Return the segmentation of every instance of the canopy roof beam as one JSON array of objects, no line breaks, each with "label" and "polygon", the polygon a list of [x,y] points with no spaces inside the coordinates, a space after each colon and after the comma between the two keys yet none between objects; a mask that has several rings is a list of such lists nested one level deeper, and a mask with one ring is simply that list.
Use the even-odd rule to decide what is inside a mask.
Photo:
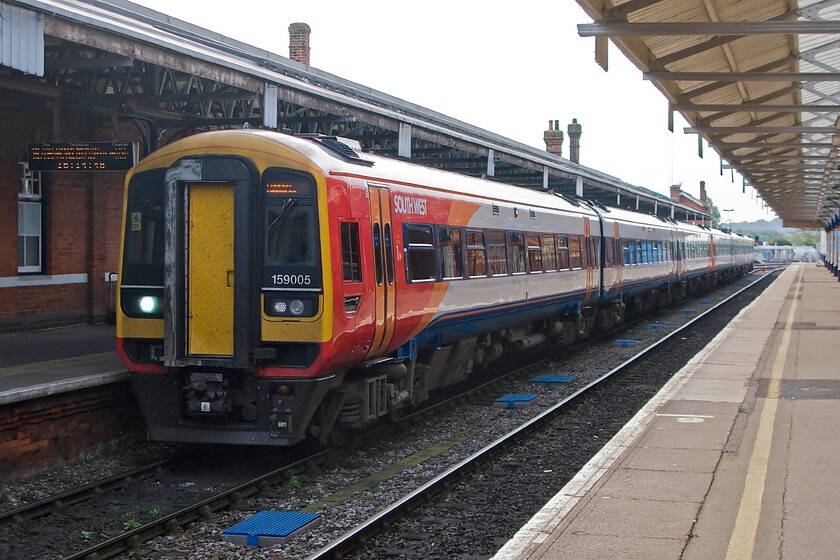
[{"label": "canopy roof beam", "polygon": [[840,34],[840,21],[770,21],[736,22],[726,22],[636,22],[632,23],[618,22],[600,22],[578,25],[578,34],[583,37],[641,37],[664,36],[713,36],[736,35],[797,34]]}]

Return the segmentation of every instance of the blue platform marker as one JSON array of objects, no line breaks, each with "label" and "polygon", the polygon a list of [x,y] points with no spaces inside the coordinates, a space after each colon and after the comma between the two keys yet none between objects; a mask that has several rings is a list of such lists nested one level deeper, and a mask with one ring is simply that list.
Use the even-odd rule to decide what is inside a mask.
[{"label": "blue platform marker", "polygon": [[622,347],[626,347],[630,344],[634,344],[640,341],[632,339],[618,339],[614,342],[621,343]]},{"label": "blue platform marker", "polygon": [[510,409],[519,408],[523,408],[532,406],[538,402],[540,395],[536,394],[509,394],[494,400],[494,406],[497,407]]},{"label": "blue platform marker", "polygon": [[573,375],[543,374],[533,378],[530,381],[533,383],[545,383],[547,388],[553,383],[560,384],[565,383],[569,383],[577,377]]},{"label": "blue platform marker", "polygon": [[681,309],[682,312],[688,314],[692,313],[696,313],[696,310],[694,309]]},{"label": "blue platform marker", "polygon": [[648,324],[648,328],[649,327],[654,329],[665,328],[669,326],[666,324]]},{"label": "blue platform marker", "polygon": [[321,521],[321,514],[293,512],[262,511],[223,531],[222,539],[235,544],[253,546],[272,546],[283,543],[295,535],[318,525]]},{"label": "blue platform marker", "polygon": [[706,304],[710,303],[714,300],[712,298],[708,297],[700,299],[700,302]]}]

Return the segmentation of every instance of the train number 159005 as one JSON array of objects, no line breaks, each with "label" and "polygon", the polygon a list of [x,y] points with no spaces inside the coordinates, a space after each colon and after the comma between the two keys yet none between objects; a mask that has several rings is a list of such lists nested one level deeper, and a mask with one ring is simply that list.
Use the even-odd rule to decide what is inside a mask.
[{"label": "train number 159005", "polygon": [[278,274],[271,277],[274,285],[285,286],[307,286],[311,284],[311,275],[307,274]]}]

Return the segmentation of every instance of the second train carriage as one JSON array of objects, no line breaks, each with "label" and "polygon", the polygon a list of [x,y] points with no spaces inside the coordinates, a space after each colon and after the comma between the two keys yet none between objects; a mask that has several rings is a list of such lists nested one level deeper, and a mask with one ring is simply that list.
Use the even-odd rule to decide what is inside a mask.
[{"label": "second train carriage", "polygon": [[714,266],[743,271],[750,265],[711,257],[730,237],[697,227],[614,209],[601,209],[554,196],[359,153],[333,138],[304,139],[265,131],[224,131],[193,136],[169,145],[143,160],[127,176],[117,329],[119,353],[129,370],[152,439],[226,443],[291,445],[310,435],[325,441],[341,427],[357,427],[425,399],[429,391],[458,382],[506,352],[546,343],[565,344],[588,334],[597,322],[606,327],[624,320],[626,303],[642,306],[667,298],[673,288],[716,273]]}]

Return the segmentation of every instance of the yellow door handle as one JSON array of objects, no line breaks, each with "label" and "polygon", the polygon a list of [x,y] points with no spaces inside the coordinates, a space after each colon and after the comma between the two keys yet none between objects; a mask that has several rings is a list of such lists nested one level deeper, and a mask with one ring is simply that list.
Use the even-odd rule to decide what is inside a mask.
[{"label": "yellow door handle", "polygon": [[227,273],[227,283],[228,287],[233,287],[234,285],[234,270],[228,270]]}]

